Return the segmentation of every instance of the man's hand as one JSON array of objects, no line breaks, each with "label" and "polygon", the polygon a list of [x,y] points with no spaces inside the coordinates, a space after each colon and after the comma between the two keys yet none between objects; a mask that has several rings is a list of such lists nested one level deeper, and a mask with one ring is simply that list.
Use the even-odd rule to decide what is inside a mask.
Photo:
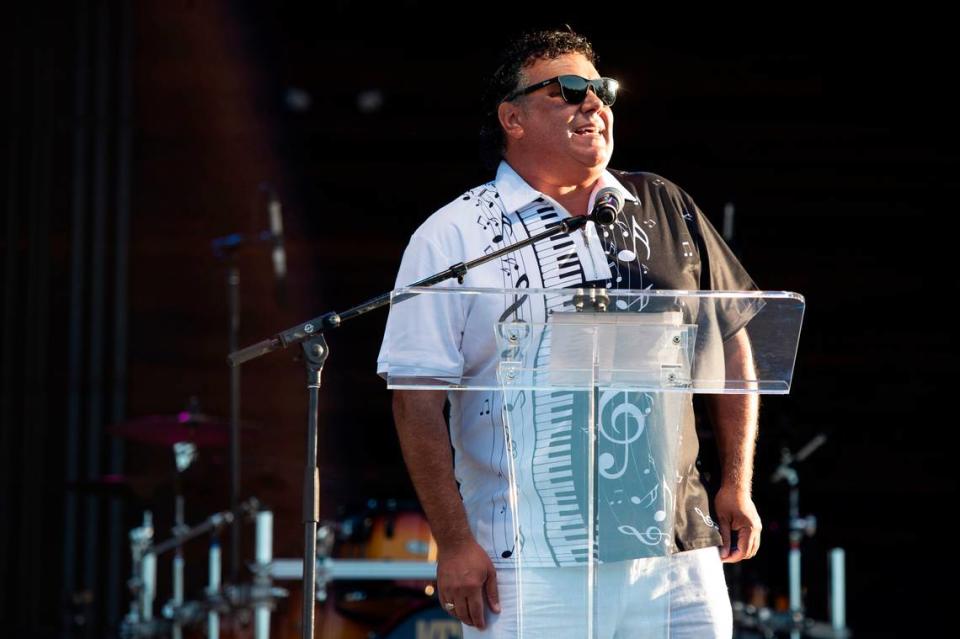
[{"label": "man's hand", "polygon": [[494,613],[499,613],[500,609],[496,578],[496,571],[485,551],[472,538],[461,542],[438,548],[438,593],[442,604],[453,603],[455,608],[446,610],[463,623],[481,629],[485,628],[484,597]]},{"label": "man's hand", "polygon": [[[749,493],[722,486],[715,497],[714,505],[719,521],[720,530],[723,542],[721,557],[723,563],[735,563],[755,556],[759,548],[762,525],[758,512]],[[731,552],[731,534],[734,530],[738,535],[736,548]]]}]

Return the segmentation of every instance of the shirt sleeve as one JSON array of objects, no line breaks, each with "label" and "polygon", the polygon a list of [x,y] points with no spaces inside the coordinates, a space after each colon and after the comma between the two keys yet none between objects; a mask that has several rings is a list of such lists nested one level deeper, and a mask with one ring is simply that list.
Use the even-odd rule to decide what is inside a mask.
[{"label": "shirt sleeve", "polygon": [[[696,238],[701,259],[701,288],[716,291],[758,291],[759,288],[710,221],[688,195],[684,193],[685,210],[693,212]],[[724,341],[733,336],[751,320],[764,306],[764,302],[758,298],[724,298],[716,301],[714,305],[717,327]]]},{"label": "shirt sleeve", "polygon": [[[383,377],[399,377],[460,378],[464,363],[461,347],[465,314],[460,296],[451,294],[433,294],[428,293],[405,298],[391,305],[377,365],[377,373]],[[404,253],[396,281],[396,288],[403,287],[448,268],[457,260],[451,259],[440,247],[437,242],[425,236],[414,234]],[[450,288],[456,281],[446,281],[434,287]]]}]

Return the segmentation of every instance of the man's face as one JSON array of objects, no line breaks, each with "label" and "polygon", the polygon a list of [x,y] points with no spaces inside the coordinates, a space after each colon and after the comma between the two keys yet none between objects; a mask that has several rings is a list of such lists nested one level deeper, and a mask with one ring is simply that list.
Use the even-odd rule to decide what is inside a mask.
[{"label": "man's face", "polygon": [[[556,82],[517,99],[520,135],[512,140],[524,154],[535,156],[540,166],[559,178],[602,171],[609,161],[613,150],[613,116],[611,108],[604,105],[591,88],[581,104],[568,104],[562,97],[560,87]],[[573,53],[553,59],[540,59],[522,71],[525,77],[521,88],[561,75],[577,75],[589,79],[600,78],[599,73],[583,54]]]}]

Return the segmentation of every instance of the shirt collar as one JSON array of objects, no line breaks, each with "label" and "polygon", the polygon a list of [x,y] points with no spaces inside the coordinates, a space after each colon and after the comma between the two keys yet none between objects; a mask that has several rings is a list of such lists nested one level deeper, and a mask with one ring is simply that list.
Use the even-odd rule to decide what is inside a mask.
[{"label": "shirt collar", "polygon": [[[508,214],[516,211],[545,196],[527,183],[523,179],[507,162],[502,160],[499,164],[494,184],[498,194]],[[623,186],[621,182],[608,171],[604,170],[592,192],[589,206],[592,207],[597,193],[601,188],[608,187],[616,188],[626,200],[639,204],[639,199]]]}]

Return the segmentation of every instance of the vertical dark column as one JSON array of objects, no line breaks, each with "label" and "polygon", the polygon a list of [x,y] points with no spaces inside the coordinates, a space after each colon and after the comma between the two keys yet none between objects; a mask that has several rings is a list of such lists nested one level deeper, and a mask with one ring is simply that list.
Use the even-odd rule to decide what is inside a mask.
[{"label": "vertical dark column", "polygon": [[[110,390],[111,423],[120,423],[126,418],[127,369],[127,327],[128,301],[127,294],[130,197],[130,172],[132,135],[131,72],[133,41],[131,9],[129,2],[121,2],[117,8],[119,48],[117,59],[117,90],[115,186],[115,211],[113,308],[112,383]],[[122,570],[124,553],[127,546],[123,528],[124,512],[120,498],[113,498],[110,504],[107,588],[106,595],[108,628],[114,628],[121,618],[121,603],[124,598]],[[124,470],[124,441],[119,438],[112,438],[110,449],[110,473],[121,474]]]},{"label": "vertical dark column", "polygon": [[[94,64],[92,190],[89,312],[90,316],[88,337],[89,349],[87,356],[88,395],[86,453],[86,475],[88,480],[95,481],[102,475],[102,437],[104,382],[104,342],[105,290],[107,198],[108,175],[107,170],[107,148],[109,140],[108,116],[109,40],[110,35],[106,3],[101,0],[95,7],[95,38],[96,44]],[[102,593],[99,585],[101,564],[100,547],[100,497],[91,494],[86,501],[84,572],[84,587],[91,593]],[[99,623],[98,604],[90,608],[86,636],[91,637]]]},{"label": "vertical dark column", "polygon": [[[89,12],[86,0],[80,0],[77,4],[75,35],[75,67],[72,126],[71,207],[69,270],[69,301],[66,349],[67,385],[65,448],[65,478],[68,488],[65,497],[63,531],[63,600],[65,604],[77,589],[78,495],[71,487],[80,479],[82,391],[82,338],[84,322],[86,247],[87,150],[89,145],[87,115],[89,41],[88,36]],[[64,614],[64,636],[70,636],[73,620],[68,614]]]}]

